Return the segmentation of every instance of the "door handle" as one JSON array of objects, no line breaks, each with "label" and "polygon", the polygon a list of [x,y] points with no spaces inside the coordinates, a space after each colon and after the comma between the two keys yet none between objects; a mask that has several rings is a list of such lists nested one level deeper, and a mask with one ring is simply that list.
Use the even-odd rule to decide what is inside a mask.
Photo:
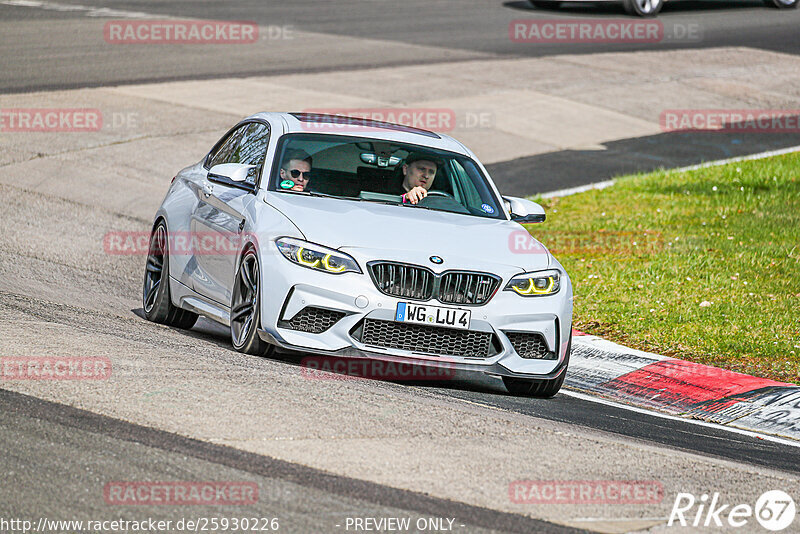
[{"label": "door handle", "polygon": [[214,187],[213,184],[209,183],[205,183],[203,186],[203,193],[206,198],[210,197],[213,192]]}]

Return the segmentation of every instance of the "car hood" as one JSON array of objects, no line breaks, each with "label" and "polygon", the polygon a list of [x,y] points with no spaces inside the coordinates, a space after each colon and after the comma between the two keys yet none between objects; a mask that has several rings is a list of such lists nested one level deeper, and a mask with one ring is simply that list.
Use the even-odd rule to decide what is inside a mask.
[{"label": "car hood", "polygon": [[[296,225],[308,241],[344,251],[362,260],[384,259],[425,265],[436,271],[452,269],[468,269],[504,273],[541,270],[550,267],[550,253],[520,225],[512,222],[404,206],[277,193],[269,196],[267,202],[282,213]],[[445,262],[437,266],[430,261],[430,256],[440,256]]]}]

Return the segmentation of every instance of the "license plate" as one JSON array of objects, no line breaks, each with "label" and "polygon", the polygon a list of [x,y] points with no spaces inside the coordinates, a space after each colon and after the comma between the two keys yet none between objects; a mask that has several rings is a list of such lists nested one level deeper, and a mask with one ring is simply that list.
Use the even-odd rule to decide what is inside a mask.
[{"label": "license plate", "polygon": [[399,322],[403,322],[462,329],[468,329],[470,325],[471,311],[459,309],[408,303],[398,303],[396,313],[395,320]]}]

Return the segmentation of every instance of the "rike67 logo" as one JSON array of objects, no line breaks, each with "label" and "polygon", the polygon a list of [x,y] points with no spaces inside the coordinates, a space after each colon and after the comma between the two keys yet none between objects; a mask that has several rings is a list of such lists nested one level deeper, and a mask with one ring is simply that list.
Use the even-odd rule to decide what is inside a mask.
[{"label": "rike67 logo", "polygon": [[698,527],[723,527],[726,522],[728,526],[736,528],[747,526],[747,532],[755,532],[751,520],[755,517],[756,521],[764,528],[770,531],[781,531],[793,524],[796,513],[795,501],[786,492],[779,490],[772,490],[766,492],[759,497],[754,506],[747,504],[732,505],[728,503],[723,503],[719,493],[715,492],[710,498],[708,494],[703,494],[699,499],[689,493],[678,493],[668,521],[668,526],[676,525]]}]

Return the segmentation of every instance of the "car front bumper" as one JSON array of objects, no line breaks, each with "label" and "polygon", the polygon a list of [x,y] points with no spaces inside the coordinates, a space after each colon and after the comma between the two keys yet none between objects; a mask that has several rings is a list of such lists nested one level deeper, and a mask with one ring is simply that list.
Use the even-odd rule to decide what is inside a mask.
[{"label": "car front bumper", "polygon": [[[446,367],[453,370],[532,379],[550,379],[558,377],[565,369],[572,322],[572,287],[568,276],[563,275],[561,291],[548,297],[523,297],[503,289],[509,280],[504,277],[499,290],[486,304],[478,306],[447,305],[431,299],[427,304],[445,307],[470,309],[472,313],[469,331],[492,332],[496,348],[489,357],[466,357],[382,347],[362,343],[354,333],[365,319],[394,321],[397,303],[414,301],[382,294],[376,287],[368,274],[347,273],[342,275],[331,275],[291,264],[281,257],[277,264],[263,263],[262,319],[259,334],[262,339],[284,349],[343,358],[360,358],[433,367]],[[334,310],[346,315],[320,334],[286,328],[286,322],[306,307]],[[555,359],[528,359],[520,357],[504,332],[538,333],[544,338],[548,351],[555,353]]]}]

